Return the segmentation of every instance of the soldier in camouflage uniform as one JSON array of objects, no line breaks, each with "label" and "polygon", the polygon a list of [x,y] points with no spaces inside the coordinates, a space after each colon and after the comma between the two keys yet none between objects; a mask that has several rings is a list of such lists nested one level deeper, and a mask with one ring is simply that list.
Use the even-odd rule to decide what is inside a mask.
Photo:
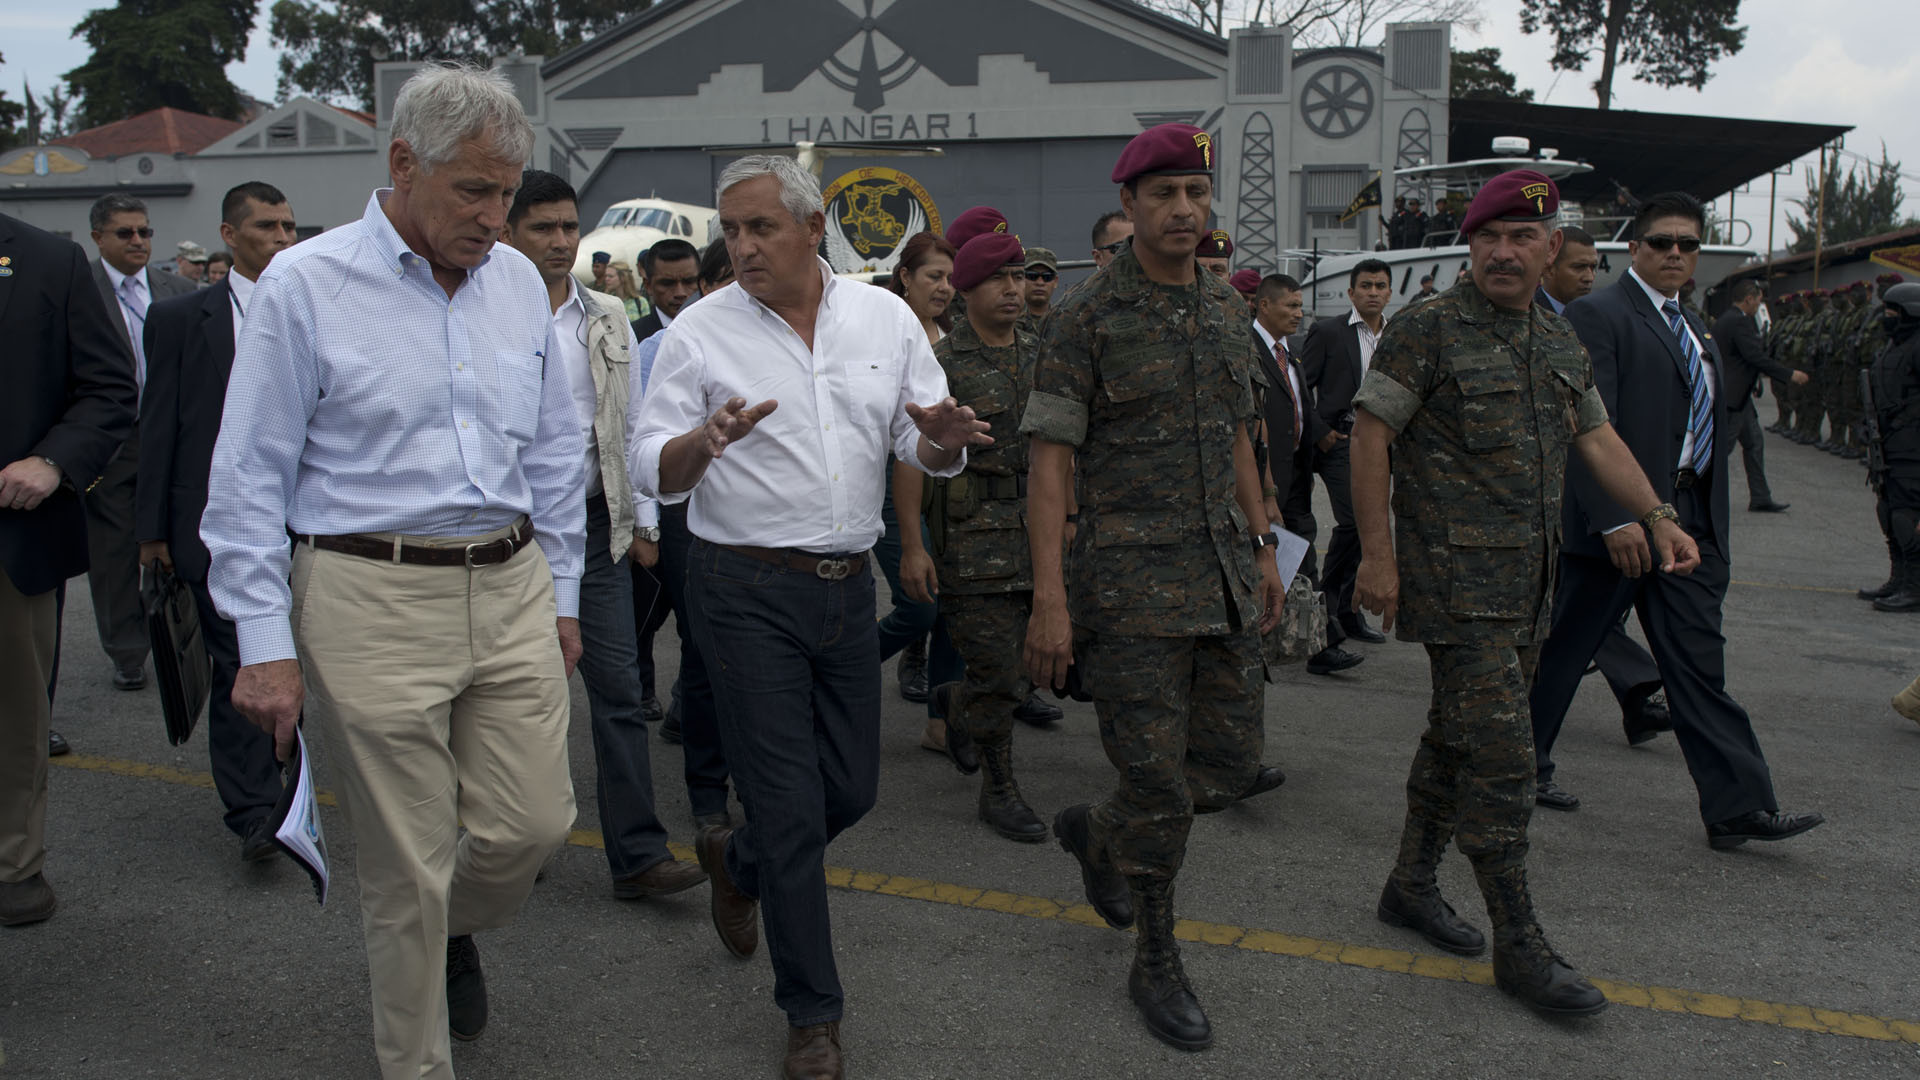
[{"label": "soldier in camouflage uniform", "polygon": [[1829,329],[1835,313],[1829,289],[1813,289],[1809,295],[1809,317],[1802,329],[1798,342],[1800,361],[1796,366],[1810,374],[1810,382],[1797,390],[1795,441],[1822,449],[1825,408],[1819,389],[1825,379],[1830,356],[1828,350]]},{"label": "soldier in camouflage uniform", "polygon": [[[1028,521],[1035,591],[1025,647],[1031,676],[1043,685],[1063,686],[1081,633],[1082,683],[1092,690],[1105,750],[1119,775],[1116,791],[1098,805],[1068,807],[1053,822],[1057,838],[1079,862],[1088,901],[1111,925],[1140,931],[1128,990],[1150,1032],[1187,1051],[1211,1046],[1212,1031],[1183,970],[1174,934],[1173,888],[1196,807],[1222,807],[1244,796],[1257,778],[1263,739],[1263,665],[1259,634],[1277,622],[1284,591],[1270,545],[1248,428],[1256,416],[1250,386],[1251,339],[1244,301],[1224,279],[1197,270],[1193,259],[1212,205],[1212,146],[1204,130],[1165,123],[1130,141],[1111,175],[1135,226],[1134,243],[1053,311],[1020,432],[1033,436]],[[1070,462],[1077,468],[1081,511],[1072,553],[1072,587],[1065,587],[1061,555]]]},{"label": "soldier in camouflage uniform", "polygon": [[1828,362],[1821,393],[1828,417],[1829,433],[1824,449],[1837,455],[1844,455],[1851,442],[1850,419],[1853,410],[1850,406],[1851,399],[1857,398],[1857,379],[1858,361],[1855,353],[1859,320],[1864,307],[1860,282],[1853,282],[1836,291],[1836,313],[1830,325]]},{"label": "soldier in camouflage uniform", "polygon": [[[945,719],[949,749],[970,743],[977,748],[979,764],[970,770],[957,756],[954,764],[969,773],[984,768],[978,811],[980,819],[1008,839],[1035,843],[1046,839],[1048,829],[1025,802],[1012,774],[1011,735],[1013,717],[1032,688],[1022,669],[1021,643],[1031,610],[1032,582],[1023,516],[1027,471],[1025,440],[1012,436],[970,453],[964,472],[949,480],[935,480],[928,515],[934,550],[930,563],[919,543],[904,543],[902,575],[911,593],[920,587],[928,570],[936,573],[938,600],[948,633],[964,664],[964,678],[932,688],[936,706]],[[1015,326],[1024,305],[1024,264],[1020,242],[1008,233],[987,232],[969,241],[958,252],[951,281],[969,303],[970,316],[934,347],[953,396],[998,430],[1015,431],[1020,409],[1032,387],[1038,340]]]},{"label": "soldier in camouflage uniform", "polygon": [[[1796,366],[1792,345],[1803,317],[1803,309],[1798,291],[1780,296],[1771,306],[1775,317],[1769,331],[1766,345],[1771,359],[1780,366],[1791,368]],[[1792,430],[1794,413],[1791,397],[1794,388],[1778,379],[1770,379],[1776,410],[1776,420],[1766,430],[1784,436]]]},{"label": "soldier in camouflage uniform", "polygon": [[1383,921],[1413,929],[1438,947],[1469,956],[1485,949],[1485,939],[1440,897],[1435,870],[1450,840],[1470,859],[1494,928],[1495,984],[1541,1012],[1583,1016],[1605,1008],[1606,998],[1549,947],[1535,917],[1524,867],[1535,772],[1528,692],[1539,645],[1548,635],[1568,447],[1577,447],[1613,498],[1647,518],[1662,564],[1688,572],[1699,555],[1610,425],[1584,349],[1565,319],[1532,304],[1533,290],[1562,240],[1550,226],[1559,198],[1553,183],[1539,172],[1518,169],[1490,181],[1476,197],[1462,225],[1471,245],[1472,277],[1390,321],[1355,400],[1353,486],[1364,555],[1356,586],[1360,602],[1428,650],[1433,687],[1427,727],[1407,781],[1408,807],[1399,853],[1376,910]]}]

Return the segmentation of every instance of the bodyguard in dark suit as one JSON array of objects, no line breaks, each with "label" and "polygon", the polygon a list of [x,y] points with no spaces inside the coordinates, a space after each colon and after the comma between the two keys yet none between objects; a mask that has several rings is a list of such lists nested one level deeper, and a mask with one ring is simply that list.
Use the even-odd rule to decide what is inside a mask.
[{"label": "bodyguard in dark suit", "polygon": [[135,528],[141,565],[166,563],[192,588],[213,672],[207,729],[212,771],[228,828],[242,838],[242,858],[253,862],[275,854],[269,819],[283,789],[272,736],[240,714],[230,702],[240,663],[235,626],[216,610],[207,586],[209,554],[199,535],[213,453],[219,431],[238,335],[255,281],[275,253],[296,242],[294,217],[282,193],[268,184],[252,181],[230,190],[223,201],[220,236],[235,258],[232,270],[218,285],[155,303],[147,311],[143,342],[148,367],[140,412],[141,448],[139,457]]},{"label": "bodyguard in dark suit", "polygon": [[1713,334],[1726,361],[1721,374],[1733,436],[1741,445],[1749,495],[1749,512],[1779,512],[1788,509],[1788,504],[1776,502],[1771,495],[1764,468],[1764,435],[1755,400],[1761,375],[1796,386],[1808,383],[1809,375],[1792,369],[1769,356],[1755,317],[1763,300],[1763,289],[1756,281],[1744,280],[1734,286],[1731,305],[1713,325]]},{"label": "bodyguard in dark suit", "polygon": [[[1313,544],[1318,527],[1312,510],[1313,462],[1317,444],[1326,439],[1331,429],[1318,412],[1289,338],[1297,330],[1303,314],[1302,287],[1296,279],[1279,273],[1261,279],[1254,293],[1256,350],[1267,391],[1263,396],[1262,439],[1265,451],[1267,518]],[[1337,620],[1330,619],[1328,646],[1308,659],[1307,666],[1311,674],[1328,675],[1357,666],[1365,657],[1339,647],[1346,637]],[[1301,568],[1311,576],[1316,572],[1311,546]]]},{"label": "bodyguard in dark suit", "polygon": [[1821,823],[1816,813],[1781,813],[1748,714],[1726,693],[1722,609],[1729,574],[1727,460],[1731,431],[1719,371],[1723,362],[1711,331],[1676,300],[1679,288],[1693,274],[1705,218],[1697,199],[1673,192],[1643,202],[1633,223],[1632,270],[1613,286],[1568,305],[1565,314],[1591,356],[1598,388],[1619,435],[1700,549],[1701,565],[1689,576],[1657,572],[1641,525],[1602,491],[1594,476],[1577,458],[1569,462],[1563,517],[1563,547],[1550,636],[1543,647],[1530,700],[1539,782],[1552,781],[1554,743],[1578,683],[1604,633],[1631,607],[1637,611],[1666,685],[1677,739],[1695,781],[1712,848],[1794,836]]},{"label": "bodyguard in dark suit", "polygon": [[1318,415],[1329,431],[1315,446],[1313,469],[1326,485],[1335,520],[1319,582],[1326,599],[1330,626],[1337,622],[1346,635],[1372,643],[1385,642],[1385,636],[1367,625],[1351,600],[1361,552],[1352,508],[1350,468],[1347,441],[1353,425],[1352,403],[1385,323],[1382,314],[1391,294],[1392,273],[1385,261],[1366,258],[1351,268],[1348,295],[1353,308],[1349,316],[1320,319],[1310,328],[1303,347],[1302,370],[1308,388],[1316,398]]},{"label": "bodyguard in dark suit", "polygon": [[[148,649],[140,591],[140,577],[134,521],[135,489],[140,442],[136,424],[98,484],[84,498],[89,550],[89,582],[100,643],[115,666],[114,686],[135,691],[145,685],[144,664]],[[133,373],[138,386],[145,386],[144,324],[151,304],[161,299],[196,292],[194,282],[149,266],[152,232],[144,202],[131,196],[113,193],[95,201],[90,211],[91,237],[100,254],[92,263],[92,276],[105,307],[105,316],[133,356]]]},{"label": "bodyguard in dark suit", "polygon": [[0,495],[0,925],[18,925],[47,919],[57,902],[43,874],[50,708],[48,689],[57,631],[55,589],[68,578],[87,569],[86,523],[80,494],[96,483],[133,425],[136,389],[126,344],[113,334],[81,248],[2,213],[0,218],[0,356]]}]

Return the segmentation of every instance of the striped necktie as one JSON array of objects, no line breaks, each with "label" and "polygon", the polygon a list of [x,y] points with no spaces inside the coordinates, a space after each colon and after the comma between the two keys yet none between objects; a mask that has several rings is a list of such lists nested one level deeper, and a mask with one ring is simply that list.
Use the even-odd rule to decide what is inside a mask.
[{"label": "striped necktie", "polygon": [[1678,300],[1667,299],[1662,309],[1685,357],[1691,398],[1688,419],[1688,433],[1692,440],[1690,459],[1682,465],[1704,475],[1710,471],[1714,449],[1714,429],[1712,405],[1704,362],[1698,346],[1686,327]]}]

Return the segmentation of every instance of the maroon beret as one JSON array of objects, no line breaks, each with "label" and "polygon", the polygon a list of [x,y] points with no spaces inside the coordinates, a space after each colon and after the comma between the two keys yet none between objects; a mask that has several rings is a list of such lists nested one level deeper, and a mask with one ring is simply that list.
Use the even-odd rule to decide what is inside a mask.
[{"label": "maroon beret", "polygon": [[1142,176],[1211,174],[1213,170],[1211,136],[1202,129],[1189,124],[1167,123],[1150,128],[1133,138],[1122,151],[1110,175],[1113,183],[1124,184]]},{"label": "maroon beret", "polygon": [[946,232],[946,240],[958,250],[970,240],[983,234],[992,233],[1007,234],[1010,230],[1006,216],[996,209],[985,206],[978,206],[967,210],[954,219]]},{"label": "maroon beret", "polygon": [[1008,266],[1025,268],[1024,250],[1018,238],[1003,232],[985,232],[973,238],[960,247],[955,259],[951,279],[955,288],[964,291],[974,288]]},{"label": "maroon beret", "polygon": [[1896,272],[1886,272],[1877,276],[1877,282],[1883,284],[1892,284],[1904,282],[1904,276]]},{"label": "maroon beret", "polygon": [[1200,243],[1195,253],[1195,258],[1230,258],[1234,249],[1231,239],[1225,231],[1216,229],[1210,232]]},{"label": "maroon beret", "polygon": [[1521,169],[1500,174],[1483,186],[1470,205],[1461,224],[1461,232],[1469,236],[1485,223],[1496,220],[1522,222],[1548,221],[1557,214],[1559,199],[1558,188],[1551,179],[1536,170]]},{"label": "maroon beret", "polygon": [[1234,272],[1229,278],[1229,283],[1240,293],[1247,296],[1253,296],[1257,291],[1262,279],[1258,271],[1251,269],[1245,269]]}]

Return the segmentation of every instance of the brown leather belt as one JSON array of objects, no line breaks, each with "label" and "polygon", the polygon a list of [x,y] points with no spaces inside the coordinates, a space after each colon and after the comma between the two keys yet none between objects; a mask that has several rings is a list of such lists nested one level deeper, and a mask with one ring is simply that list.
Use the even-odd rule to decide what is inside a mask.
[{"label": "brown leather belt", "polygon": [[854,575],[864,567],[867,556],[864,552],[846,556],[823,556],[787,549],[725,544],[716,544],[722,549],[790,570],[812,574],[826,581],[838,581]]},{"label": "brown leather belt", "polygon": [[533,532],[527,519],[523,516],[515,525],[513,534],[491,541],[463,545],[431,546],[367,534],[313,535],[290,533],[296,541],[321,549],[381,561],[436,566],[462,566],[470,568],[504,563],[533,542]]}]

